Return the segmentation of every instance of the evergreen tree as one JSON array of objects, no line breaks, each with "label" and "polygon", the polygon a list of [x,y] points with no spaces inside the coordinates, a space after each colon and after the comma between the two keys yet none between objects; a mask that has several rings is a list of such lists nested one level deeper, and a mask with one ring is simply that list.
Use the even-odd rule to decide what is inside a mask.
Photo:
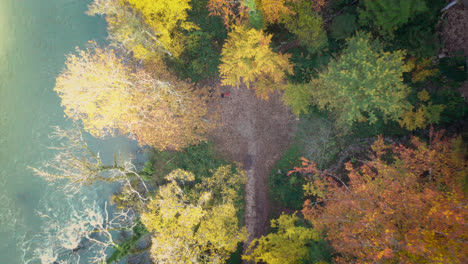
[{"label": "evergreen tree", "polygon": [[360,24],[364,26],[371,24],[376,27],[380,34],[385,35],[392,33],[401,26],[405,24],[414,16],[427,10],[425,0],[364,0],[359,10],[360,16]]}]

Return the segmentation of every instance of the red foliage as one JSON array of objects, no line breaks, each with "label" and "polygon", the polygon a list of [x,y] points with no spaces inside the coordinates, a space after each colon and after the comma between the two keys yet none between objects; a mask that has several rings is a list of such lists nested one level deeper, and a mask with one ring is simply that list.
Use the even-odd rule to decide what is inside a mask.
[{"label": "red foliage", "polygon": [[[431,132],[429,145],[417,138],[411,140],[412,148],[401,145],[386,145],[381,136],[372,147],[374,153],[370,161],[355,169],[351,163],[347,163],[349,182],[345,186],[336,176],[318,170],[315,165],[304,159],[302,167],[293,170],[311,176],[312,190],[318,198],[316,202],[306,201],[302,212],[317,228],[323,231],[334,248],[342,256],[334,260],[338,263],[381,263],[386,261],[400,263],[468,263],[468,205],[464,188],[468,171],[468,163],[464,154],[460,138],[443,139],[442,134]],[[393,158],[389,162],[389,155]]]}]

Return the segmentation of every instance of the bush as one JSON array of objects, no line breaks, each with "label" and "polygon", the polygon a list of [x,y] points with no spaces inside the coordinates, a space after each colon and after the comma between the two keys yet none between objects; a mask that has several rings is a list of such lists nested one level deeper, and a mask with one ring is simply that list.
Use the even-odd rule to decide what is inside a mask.
[{"label": "bush", "polygon": [[130,237],[119,243],[119,246],[114,248],[115,250],[112,254],[106,261],[106,263],[113,263],[117,262],[126,256],[130,254],[135,253],[135,247],[139,239],[144,235],[148,233],[148,231],[145,227],[140,221],[138,218],[137,223],[133,228],[132,233]]},{"label": "bush", "polygon": [[176,169],[180,169],[191,172],[195,175],[197,181],[199,181],[202,176],[211,176],[218,167],[229,164],[228,162],[219,158],[219,156],[215,154],[213,146],[211,143],[203,143],[194,146],[190,146],[178,152],[174,151],[160,151],[154,150],[151,159],[153,174],[151,180],[157,187],[165,182],[164,177],[172,171]]},{"label": "bush", "polygon": [[285,207],[292,208],[297,210],[302,207],[304,193],[302,187],[305,183],[304,179],[299,173],[294,173],[288,176],[287,173],[293,168],[301,164],[300,158],[302,154],[302,149],[299,144],[295,143],[285,152],[280,160],[276,164],[269,176],[269,185],[270,197],[271,197]]},{"label": "bush", "polygon": [[304,200],[304,194],[303,187],[305,180],[299,173],[293,173],[288,176],[287,173],[297,166],[301,165],[301,156],[317,163],[320,168],[327,167],[334,159],[341,149],[341,142],[338,138],[332,123],[324,118],[324,114],[312,107],[309,114],[302,117],[298,129],[294,142],[289,149],[285,152],[280,160],[276,164],[269,176],[269,184],[270,196],[278,202],[282,206],[297,210],[301,208]]}]

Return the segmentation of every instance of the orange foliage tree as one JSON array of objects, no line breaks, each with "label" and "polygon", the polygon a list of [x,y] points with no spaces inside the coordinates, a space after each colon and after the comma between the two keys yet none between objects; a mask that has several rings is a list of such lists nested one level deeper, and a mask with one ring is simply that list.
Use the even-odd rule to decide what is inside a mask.
[{"label": "orange foliage tree", "polygon": [[240,25],[247,21],[248,15],[248,9],[244,2],[240,0],[209,0],[207,7],[209,11],[211,16],[218,16],[222,18],[226,27],[229,28],[233,25]]},{"label": "orange foliage tree", "polygon": [[292,7],[295,5],[299,5],[303,8],[308,8],[312,9],[317,12],[321,11],[327,4],[327,0],[259,0],[259,5],[263,15],[264,20],[269,23],[286,22],[283,21],[286,17],[291,16],[296,14]]},{"label": "orange foliage tree", "polygon": [[399,145],[386,145],[381,136],[372,147],[374,153],[369,160],[357,169],[351,163],[347,163],[349,182],[345,183],[338,177],[326,171],[319,171],[314,164],[304,159],[303,168],[295,168],[294,172],[300,172],[308,177],[310,181],[305,187],[306,191],[317,198],[315,202],[309,200],[305,202],[303,212],[306,218],[312,222],[316,228],[323,231],[340,257],[335,258],[338,263],[467,263],[468,242],[468,205],[466,197],[466,178],[468,174],[468,163],[464,154],[461,138],[443,138],[441,133],[434,133],[431,129],[429,145],[416,137],[411,140],[412,148]]}]

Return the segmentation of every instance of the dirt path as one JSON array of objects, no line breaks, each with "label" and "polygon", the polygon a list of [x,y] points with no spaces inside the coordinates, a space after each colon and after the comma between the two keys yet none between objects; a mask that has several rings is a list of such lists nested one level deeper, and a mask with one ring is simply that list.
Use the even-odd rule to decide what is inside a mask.
[{"label": "dirt path", "polygon": [[213,109],[218,109],[220,124],[211,136],[219,153],[225,157],[241,164],[246,173],[247,179],[245,191],[246,204],[245,213],[245,223],[248,230],[251,235],[249,240],[262,236],[269,228],[268,217],[269,212],[268,183],[268,174],[285,149],[289,146],[297,125],[295,117],[283,105],[278,95],[272,95],[269,101],[264,101],[257,98],[252,91],[244,87],[238,88],[222,87],[220,92],[230,92],[229,97],[221,98],[219,91],[214,96]]}]

